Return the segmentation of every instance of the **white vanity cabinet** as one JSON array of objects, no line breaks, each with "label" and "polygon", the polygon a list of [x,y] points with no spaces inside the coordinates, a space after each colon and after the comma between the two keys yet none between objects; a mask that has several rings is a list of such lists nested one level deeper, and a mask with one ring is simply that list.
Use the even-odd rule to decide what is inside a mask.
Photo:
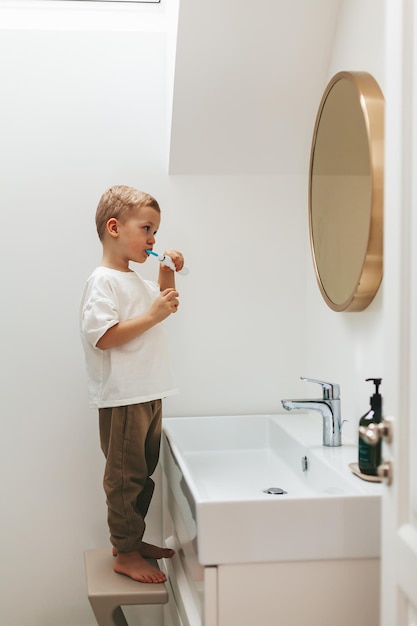
[{"label": "white vanity cabinet", "polygon": [[[163,469],[163,531],[165,544],[176,549],[175,557],[164,561],[170,595],[169,603],[164,607],[164,626],[302,626],[379,626],[379,555],[358,555],[353,558],[307,558],[268,560],[245,562],[222,562],[221,556],[213,563],[205,563],[205,547],[201,546],[203,557],[199,553],[199,522],[203,517],[204,497],[197,502],[194,480],[169,433],[163,432],[161,458]],[[228,539],[235,543],[240,537],[239,521],[228,527],[224,527],[225,538],[214,523],[212,528],[221,543]],[[263,527],[254,527],[251,540],[255,546],[263,541]],[[339,523],[343,534],[344,519],[322,519],[322,525]],[[285,543],[287,539],[277,534],[272,541]],[[315,539],[313,529],[307,541],[314,545]]]},{"label": "white vanity cabinet", "polygon": [[163,489],[163,533],[165,546],[175,549],[176,553],[173,558],[164,560],[164,568],[168,578],[168,587],[170,595],[169,603],[164,606],[164,626],[217,626],[217,588],[217,566],[203,566],[198,562],[197,543],[197,527],[193,502],[186,483],[165,435],[162,440]]}]

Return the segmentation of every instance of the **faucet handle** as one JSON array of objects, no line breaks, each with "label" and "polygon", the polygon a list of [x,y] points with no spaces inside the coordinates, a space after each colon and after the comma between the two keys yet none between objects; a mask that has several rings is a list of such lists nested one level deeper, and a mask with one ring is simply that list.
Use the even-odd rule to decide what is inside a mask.
[{"label": "faucet handle", "polygon": [[327,382],[319,380],[304,377],[300,377],[303,381],[315,383],[320,384],[322,388],[323,394],[323,399],[340,399],[340,388],[339,384]]}]

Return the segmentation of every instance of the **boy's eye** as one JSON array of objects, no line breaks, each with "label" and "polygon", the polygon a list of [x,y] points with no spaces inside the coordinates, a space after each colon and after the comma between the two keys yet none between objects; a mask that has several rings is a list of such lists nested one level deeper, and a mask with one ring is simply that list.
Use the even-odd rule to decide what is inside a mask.
[{"label": "boy's eye", "polygon": [[[150,225],[146,225],[143,227],[146,232],[150,232],[151,231],[151,227]],[[153,235],[155,236],[157,232],[157,230],[155,230],[154,232],[153,230]]]}]

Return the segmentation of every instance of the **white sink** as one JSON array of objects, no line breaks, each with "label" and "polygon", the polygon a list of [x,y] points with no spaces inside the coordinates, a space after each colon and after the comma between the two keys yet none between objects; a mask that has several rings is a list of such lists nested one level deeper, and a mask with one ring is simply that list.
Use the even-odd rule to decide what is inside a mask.
[{"label": "white sink", "polygon": [[[322,417],[312,412],[307,414],[164,418],[163,466],[170,482],[183,507],[182,517],[197,544],[198,561],[203,565],[258,562],[378,557],[380,553],[380,507],[381,485],[363,481],[351,472],[349,464],[357,460],[357,445],[346,443],[337,449],[321,446]],[[264,492],[270,488],[279,488],[287,493],[277,495]],[[308,470],[303,471],[303,457],[307,457]]]}]

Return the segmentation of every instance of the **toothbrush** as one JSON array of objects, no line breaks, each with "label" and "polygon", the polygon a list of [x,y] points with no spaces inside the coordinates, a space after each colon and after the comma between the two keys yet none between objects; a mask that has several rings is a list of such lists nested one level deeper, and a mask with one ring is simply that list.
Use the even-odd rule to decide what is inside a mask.
[{"label": "toothbrush", "polygon": [[[162,264],[170,268],[171,270],[176,271],[175,265],[169,255],[161,254],[158,253],[152,250],[146,250],[146,253],[149,255],[155,256]],[[178,273],[183,275],[187,275],[189,273],[189,269],[188,268],[184,266]]]}]

